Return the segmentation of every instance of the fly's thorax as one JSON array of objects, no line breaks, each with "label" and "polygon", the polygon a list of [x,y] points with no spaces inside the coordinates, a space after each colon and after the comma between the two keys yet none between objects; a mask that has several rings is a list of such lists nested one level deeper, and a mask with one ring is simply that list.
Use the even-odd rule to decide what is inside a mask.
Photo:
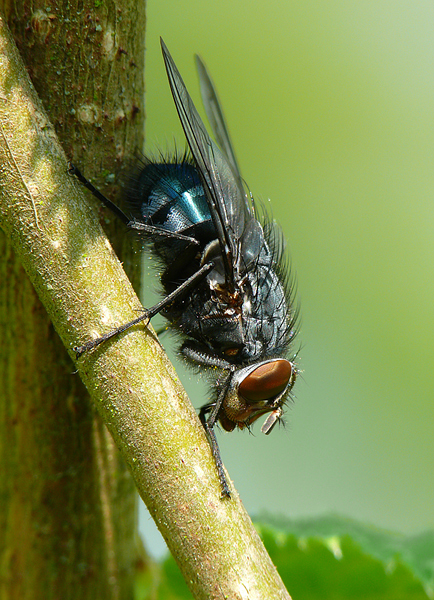
[{"label": "fly's thorax", "polygon": [[217,288],[225,285],[226,281],[225,267],[221,251],[221,247],[217,238],[208,243],[203,252],[201,259],[201,266],[209,262],[213,264],[214,269],[207,275],[207,280],[211,289]]},{"label": "fly's thorax", "polygon": [[293,363],[283,358],[276,358],[251,365],[233,372],[230,384],[223,402],[223,411],[219,421],[226,431],[232,431],[236,426],[243,428],[250,425],[261,416],[267,413],[271,413],[261,430],[268,435],[282,414],[282,406],[285,401],[286,394],[290,391],[295,381],[296,375],[296,369]]}]

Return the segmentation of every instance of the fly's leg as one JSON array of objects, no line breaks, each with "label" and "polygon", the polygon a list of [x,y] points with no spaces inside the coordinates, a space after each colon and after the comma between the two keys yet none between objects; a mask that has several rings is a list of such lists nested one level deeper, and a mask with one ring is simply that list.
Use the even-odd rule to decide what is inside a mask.
[{"label": "fly's leg", "polygon": [[77,358],[86,351],[91,350],[102,343],[141,322],[145,320],[149,320],[170,304],[175,300],[196,286],[213,268],[213,263],[207,263],[177,288],[173,292],[149,309],[144,309],[143,314],[131,321],[115,329],[94,340],[89,341],[83,345],[72,348],[76,354]]},{"label": "fly's leg", "polygon": [[217,421],[228,390],[231,382],[232,375],[230,363],[215,355],[208,353],[207,349],[200,346],[192,341],[187,341],[181,348],[182,354],[190,360],[208,367],[212,366],[229,372],[223,381],[221,385],[217,400],[215,403],[204,405],[199,412],[199,417],[206,433],[216,465],[221,485],[223,497],[230,497],[231,495],[229,486],[225,474],[219,448],[214,430],[214,427]]},{"label": "fly's leg", "polygon": [[[222,497],[226,497],[230,498],[231,494],[230,489],[225,474],[219,448],[214,429],[221,408],[225,397],[227,388],[232,374],[229,374],[224,383],[215,404],[210,409],[210,405],[206,405],[200,409],[199,417],[207,435],[217,469],[222,491]],[[210,413],[207,420],[206,416],[208,412]]]},{"label": "fly's leg", "polygon": [[131,221],[124,212],[118,208],[114,203],[105,196],[84,176],[82,174],[76,166],[69,162],[68,169],[68,173],[71,175],[75,175],[80,182],[97,198],[119,218],[125,225],[130,226]]},{"label": "fly's leg", "polygon": [[139,317],[117,328],[116,328],[100,337],[93,340],[87,342],[81,346],[74,346],[73,350],[76,354],[76,358],[79,358],[83,353],[96,347],[102,343],[117,335],[139,323],[146,319],[150,319],[148,312],[145,308],[143,314]]}]

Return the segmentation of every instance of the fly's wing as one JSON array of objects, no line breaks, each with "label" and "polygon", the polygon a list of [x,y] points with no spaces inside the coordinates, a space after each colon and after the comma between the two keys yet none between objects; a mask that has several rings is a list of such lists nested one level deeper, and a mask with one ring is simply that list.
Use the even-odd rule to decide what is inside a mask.
[{"label": "fly's wing", "polygon": [[235,175],[233,166],[215,143],[211,140],[187,90],[179,72],[163,40],[160,41],[171,90],[184,132],[204,186],[213,221],[216,228],[224,263],[226,282],[234,288],[243,273],[245,262],[243,239],[255,237],[257,249],[250,247],[250,253],[258,254],[260,250],[259,224],[253,216],[237,170]]},{"label": "fly's wing", "polygon": [[[195,55],[197,70],[198,70],[201,94],[206,113],[213,133],[219,145],[230,165],[234,176],[240,189],[244,190],[241,174],[225,120],[216,89],[207,68],[199,56]],[[249,207],[250,216],[242,236],[239,241],[237,259],[238,272],[242,275],[255,265],[262,248],[264,240],[262,229],[252,214]]]},{"label": "fly's wing", "polygon": [[225,119],[223,114],[215,87],[206,66],[198,55],[195,55],[196,63],[199,76],[200,87],[202,99],[211,128],[217,142],[227,159],[240,186],[242,187],[242,181],[238,164],[230,138]]}]

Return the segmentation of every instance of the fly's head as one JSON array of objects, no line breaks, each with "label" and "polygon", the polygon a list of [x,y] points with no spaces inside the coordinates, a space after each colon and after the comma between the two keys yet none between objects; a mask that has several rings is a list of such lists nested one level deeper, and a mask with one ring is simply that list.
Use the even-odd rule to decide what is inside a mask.
[{"label": "fly's head", "polygon": [[282,358],[278,358],[265,361],[234,371],[229,388],[226,394],[219,417],[222,427],[227,431],[231,431],[237,426],[241,429],[248,427],[255,421],[263,415],[270,413],[262,426],[261,431],[266,434],[270,433],[283,414],[282,407],[286,400],[287,396],[294,384],[297,373],[294,363]]}]

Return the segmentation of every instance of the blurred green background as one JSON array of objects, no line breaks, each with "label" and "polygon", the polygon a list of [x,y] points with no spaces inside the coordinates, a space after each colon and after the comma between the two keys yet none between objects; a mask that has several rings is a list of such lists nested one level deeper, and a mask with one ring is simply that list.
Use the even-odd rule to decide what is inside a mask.
[{"label": "blurred green background", "polygon": [[[161,34],[203,116],[192,54],[199,53],[208,66],[218,89],[243,175],[255,197],[271,203],[273,214],[283,229],[297,280],[303,320],[298,340],[303,375],[296,384],[296,402],[287,412],[287,427],[264,437],[256,426],[254,437],[246,432],[218,433],[223,459],[248,511],[254,515],[265,511],[294,517],[334,512],[397,531],[414,533],[434,527],[434,342],[434,3],[426,1],[276,1],[148,0],[147,59],[147,149],[184,147],[184,138],[171,97],[158,41]],[[206,401],[207,391],[188,370],[180,374],[196,408]],[[142,522],[149,545],[158,552],[149,516],[144,510]]]}]

